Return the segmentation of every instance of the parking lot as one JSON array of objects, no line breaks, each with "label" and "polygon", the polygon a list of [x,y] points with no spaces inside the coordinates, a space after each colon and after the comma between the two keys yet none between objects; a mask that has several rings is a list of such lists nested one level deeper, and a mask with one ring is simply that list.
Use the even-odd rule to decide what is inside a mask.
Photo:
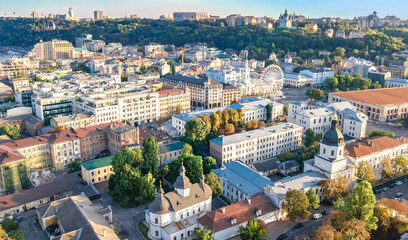
[{"label": "parking lot", "polygon": [[23,220],[19,223],[19,231],[21,232],[25,239],[30,240],[43,240],[48,239],[46,234],[43,231],[40,225],[36,219],[36,210],[32,210],[25,212],[21,213],[20,217],[21,216],[23,216]]}]

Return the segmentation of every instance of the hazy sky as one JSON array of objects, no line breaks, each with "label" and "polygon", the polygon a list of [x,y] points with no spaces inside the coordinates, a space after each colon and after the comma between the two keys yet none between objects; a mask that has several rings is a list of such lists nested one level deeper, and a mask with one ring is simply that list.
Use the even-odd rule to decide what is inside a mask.
[{"label": "hazy sky", "polygon": [[52,0],[0,0],[0,15],[12,15],[14,11],[17,16],[28,16],[35,10],[48,15],[50,13],[67,13],[69,7],[73,7],[75,16],[82,17],[93,17],[93,10],[102,10],[106,16],[117,17],[128,16],[131,14],[136,14],[140,17],[157,18],[161,15],[171,13],[175,11],[206,11],[213,15],[218,15],[222,17],[234,13],[238,13],[244,15],[265,16],[271,16],[275,18],[287,8],[292,13],[294,8],[297,14],[303,15],[307,17],[319,17],[328,16],[333,17],[352,18],[356,16],[365,16],[376,10],[381,18],[387,15],[396,15],[403,19],[408,19],[408,0],[244,0],[204,0],[200,1],[188,0]]}]

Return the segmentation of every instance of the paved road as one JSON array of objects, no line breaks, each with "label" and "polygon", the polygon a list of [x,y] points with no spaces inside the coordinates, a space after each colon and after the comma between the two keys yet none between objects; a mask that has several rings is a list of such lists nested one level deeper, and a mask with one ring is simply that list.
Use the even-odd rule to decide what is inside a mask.
[{"label": "paved road", "polygon": [[128,209],[121,208],[112,198],[106,191],[107,185],[108,185],[108,181],[100,183],[94,185],[100,192],[102,197],[98,200],[104,207],[111,206],[113,213],[113,217],[114,221],[123,227],[127,231],[129,236],[128,239],[131,240],[137,240],[144,239],[143,235],[140,232],[137,227],[138,222],[144,219],[144,210],[149,206],[147,205],[140,206],[136,208]]},{"label": "paved road", "polygon": [[43,231],[39,223],[38,222],[34,222],[36,219],[36,210],[29,210],[31,211],[24,212],[19,215],[23,216],[23,220],[19,223],[19,231],[21,232],[25,239],[34,240],[43,240],[48,239],[46,234]]}]

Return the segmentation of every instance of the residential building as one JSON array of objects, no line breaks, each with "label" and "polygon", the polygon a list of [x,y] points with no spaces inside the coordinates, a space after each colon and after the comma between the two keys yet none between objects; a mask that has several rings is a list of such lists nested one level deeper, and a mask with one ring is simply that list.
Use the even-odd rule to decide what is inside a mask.
[{"label": "residential building", "polygon": [[334,36],[334,30],[330,28],[331,29],[326,29],[325,32],[328,37],[331,38]]},{"label": "residential building", "polygon": [[346,37],[345,31],[341,30],[337,30],[334,36],[336,38],[341,38],[345,39]]},{"label": "residential building", "polygon": [[150,43],[149,45],[145,45],[144,51],[145,55],[149,55],[156,52],[163,52],[164,50],[164,45],[155,43]]},{"label": "residential building", "polygon": [[[159,117],[161,118],[168,117],[176,113],[185,113],[190,112],[191,108],[191,95],[190,90],[187,86],[183,89],[175,87],[171,89],[167,89],[156,91],[159,95],[159,112],[160,110]],[[176,112],[179,110],[181,112]]]},{"label": "residential building", "polygon": [[192,62],[194,63],[201,62],[205,61],[207,57],[207,53],[206,51],[192,50],[193,51],[188,51],[184,53],[184,59],[188,59]]},{"label": "residential building", "polygon": [[174,21],[194,20],[198,21],[203,20],[209,19],[210,17],[209,13],[205,12],[175,12],[174,11],[173,16]]},{"label": "residential building", "polygon": [[105,240],[120,240],[111,226],[113,220],[112,217],[112,210],[109,205],[106,209],[100,204],[92,202],[83,194],[80,195],[72,196],[57,200],[50,203],[37,209],[36,214],[41,227],[44,231],[49,226],[56,223],[61,232],[61,236],[60,239],[70,239],[74,238],[80,240],[96,239]]},{"label": "residential building", "polygon": [[384,87],[389,88],[404,87],[408,87],[408,80],[404,78],[403,79],[399,78],[389,78],[385,79]]},{"label": "residential building", "polygon": [[210,140],[210,155],[217,160],[217,164],[221,166],[234,161],[241,161],[247,164],[262,160],[268,159],[279,155],[288,151],[293,151],[299,149],[301,146],[303,131],[302,127],[292,123],[285,123],[250,131],[235,134],[227,136],[223,136]]},{"label": "residential building", "polygon": [[313,83],[313,78],[299,73],[288,72],[284,72],[284,84],[285,86],[296,87],[302,87],[306,86],[314,84]]},{"label": "residential building", "polygon": [[139,132],[138,128],[132,126],[126,125],[125,125],[114,127],[111,124],[107,131],[108,150],[112,154],[114,154],[125,149],[128,145],[129,146],[140,143],[139,142]]},{"label": "residential building", "polygon": [[52,143],[51,146],[51,152],[53,159],[53,166],[57,169],[59,169],[74,161],[81,160],[81,155],[80,140],[78,136],[73,129],[66,129],[59,132],[53,133],[50,134]]},{"label": "residential building", "polygon": [[50,202],[60,198],[65,197],[72,194],[73,188],[69,179],[67,175],[62,175],[64,176],[59,176],[45,183],[35,187],[15,193],[3,196],[0,197],[0,219],[5,219],[6,217],[19,215],[19,214],[24,212],[33,208],[38,208]]},{"label": "residential building", "polygon": [[408,76],[408,67],[402,66],[390,66],[388,67],[382,66],[381,65],[380,70],[384,71],[388,71],[391,72],[391,77],[396,78],[406,78],[404,77]]},{"label": "residential building", "polygon": [[97,10],[95,11],[94,12],[94,20],[103,20],[104,18],[103,11]]},{"label": "residential building", "polygon": [[74,114],[66,116],[59,115],[55,116],[52,117],[50,121],[50,125],[54,126],[57,129],[62,130],[72,128],[74,129],[83,128],[89,127],[97,125],[96,121],[96,117],[93,115],[78,113],[80,114]]},{"label": "residential building", "polygon": [[214,239],[229,239],[239,235],[239,227],[245,227],[250,219],[260,220],[267,224],[268,224],[279,219],[279,209],[271,202],[269,198],[261,194],[258,194],[250,199],[244,200],[207,213],[199,218],[198,221],[200,227],[212,230]]},{"label": "residential building", "polygon": [[319,29],[317,24],[313,23],[309,23],[311,24],[305,24],[305,28],[306,30],[314,33],[318,31],[318,29]]},{"label": "residential building", "polygon": [[74,53],[74,49],[73,45],[69,42],[65,40],[61,40],[53,39],[53,40],[45,42],[41,41],[35,45],[32,51],[35,53],[35,58],[38,59],[44,60],[45,59],[50,59],[54,60],[59,59],[68,59],[73,58]]},{"label": "residential building", "polygon": [[361,31],[350,31],[349,36],[348,38],[351,39],[363,39],[365,35],[365,33],[364,32],[360,30]]},{"label": "residential building", "polygon": [[268,185],[273,186],[274,184],[268,177],[254,170],[246,165],[240,161],[232,162],[226,164],[220,168],[212,170],[217,176],[221,178],[221,183],[223,191],[222,195],[231,202],[238,202],[246,200],[251,198],[256,194],[262,191],[262,189]]},{"label": "residential building", "polygon": [[75,99],[76,99],[75,95],[67,93],[66,94],[62,93],[56,92],[51,91],[51,89],[44,88],[39,91],[34,90],[32,98],[32,104],[33,112],[37,118],[45,122],[49,122],[53,116],[58,115],[66,116],[75,113]]},{"label": "residential building", "polygon": [[159,167],[161,167],[169,164],[174,160],[176,160],[181,154],[182,156],[182,150],[183,146],[187,143],[184,142],[178,141],[173,143],[163,144],[159,145]]},{"label": "residential building", "polygon": [[369,71],[367,77],[371,79],[372,81],[372,83],[378,82],[380,85],[384,86],[385,82],[386,79],[391,78],[391,72],[387,71]]},{"label": "residential building", "polygon": [[358,91],[354,91],[334,93],[330,93],[328,99],[329,103],[348,101],[354,105],[357,109],[359,111],[365,114],[369,117],[382,122],[395,120],[404,118],[408,116],[408,88],[404,87],[400,88],[391,88],[375,89]]},{"label": "residential building", "polygon": [[242,109],[244,115],[242,121],[247,122],[253,120],[266,121],[266,106],[271,103],[272,107],[272,114],[271,119],[272,121],[277,120],[279,116],[283,114],[283,104],[266,99],[258,98],[254,97],[250,97],[239,100],[238,104],[234,103],[229,106],[209,109],[207,110],[195,111],[188,113],[173,115],[170,123],[162,125],[162,130],[172,135],[183,135],[185,132],[185,125],[188,120],[202,116],[207,115],[205,114],[211,115],[213,112],[222,111],[229,108],[237,110]]},{"label": "residential building", "polygon": [[148,209],[145,210],[145,220],[149,227],[149,235],[157,239],[171,240],[176,239],[183,239],[191,236],[195,228],[199,227],[197,220],[198,216],[211,211],[212,199],[212,192],[210,187],[205,182],[204,174],[201,175],[199,183],[191,184],[189,179],[185,175],[186,170],[182,164],[180,171],[180,175],[176,180],[174,184],[174,191],[164,194],[163,190],[160,185],[156,199],[150,204]]},{"label": "residential building", "polygon": [[110,180],[109,179],[111,174],[113,174],[113,170],[111,164],[113,156],[108,156],[110,157],[106,157],[88,161],[85,161],[81,163],[81,168],[82,178],[88,185],[97,183]]},{"label": "residential building", "polygon": [[30,82],[29,84],[29,79],[24,77],[25,78],[14,78],[10,81],[12,81],[13,89],[15,92],[18,88],[25,87],[29,86]]},{"label": "residential building", "polygon": [[329,69],[321,68],[317,68],[315,69],[303,70],[299,73],[308,77],[313,78],[313,85],[320,85],[324,84],[327,80],[335,76],[335,72]]}]

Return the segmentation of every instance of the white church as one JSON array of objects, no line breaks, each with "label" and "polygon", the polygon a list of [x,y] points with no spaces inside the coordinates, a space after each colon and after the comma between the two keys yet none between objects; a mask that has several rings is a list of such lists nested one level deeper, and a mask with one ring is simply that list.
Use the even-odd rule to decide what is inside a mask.
[{"label": "white church", "polygon": [[197,220],[198,218],[206,213],[211,211],[212,201],[212,190],[204,181],[205,179],[203,173],[200,178],[200,183],[191,184],[189,179],[185,175],[185,169],[182,163],[180,170],[180,175],[176,180],[173,186],[175,190],[164,195],[161,185],[156,198],[150,205],[148,209],[145,210],[145,220],[149,227],[149,237],[153,239],[176,240],[184,239],[192,235],[195,228],[199,227]]}]

